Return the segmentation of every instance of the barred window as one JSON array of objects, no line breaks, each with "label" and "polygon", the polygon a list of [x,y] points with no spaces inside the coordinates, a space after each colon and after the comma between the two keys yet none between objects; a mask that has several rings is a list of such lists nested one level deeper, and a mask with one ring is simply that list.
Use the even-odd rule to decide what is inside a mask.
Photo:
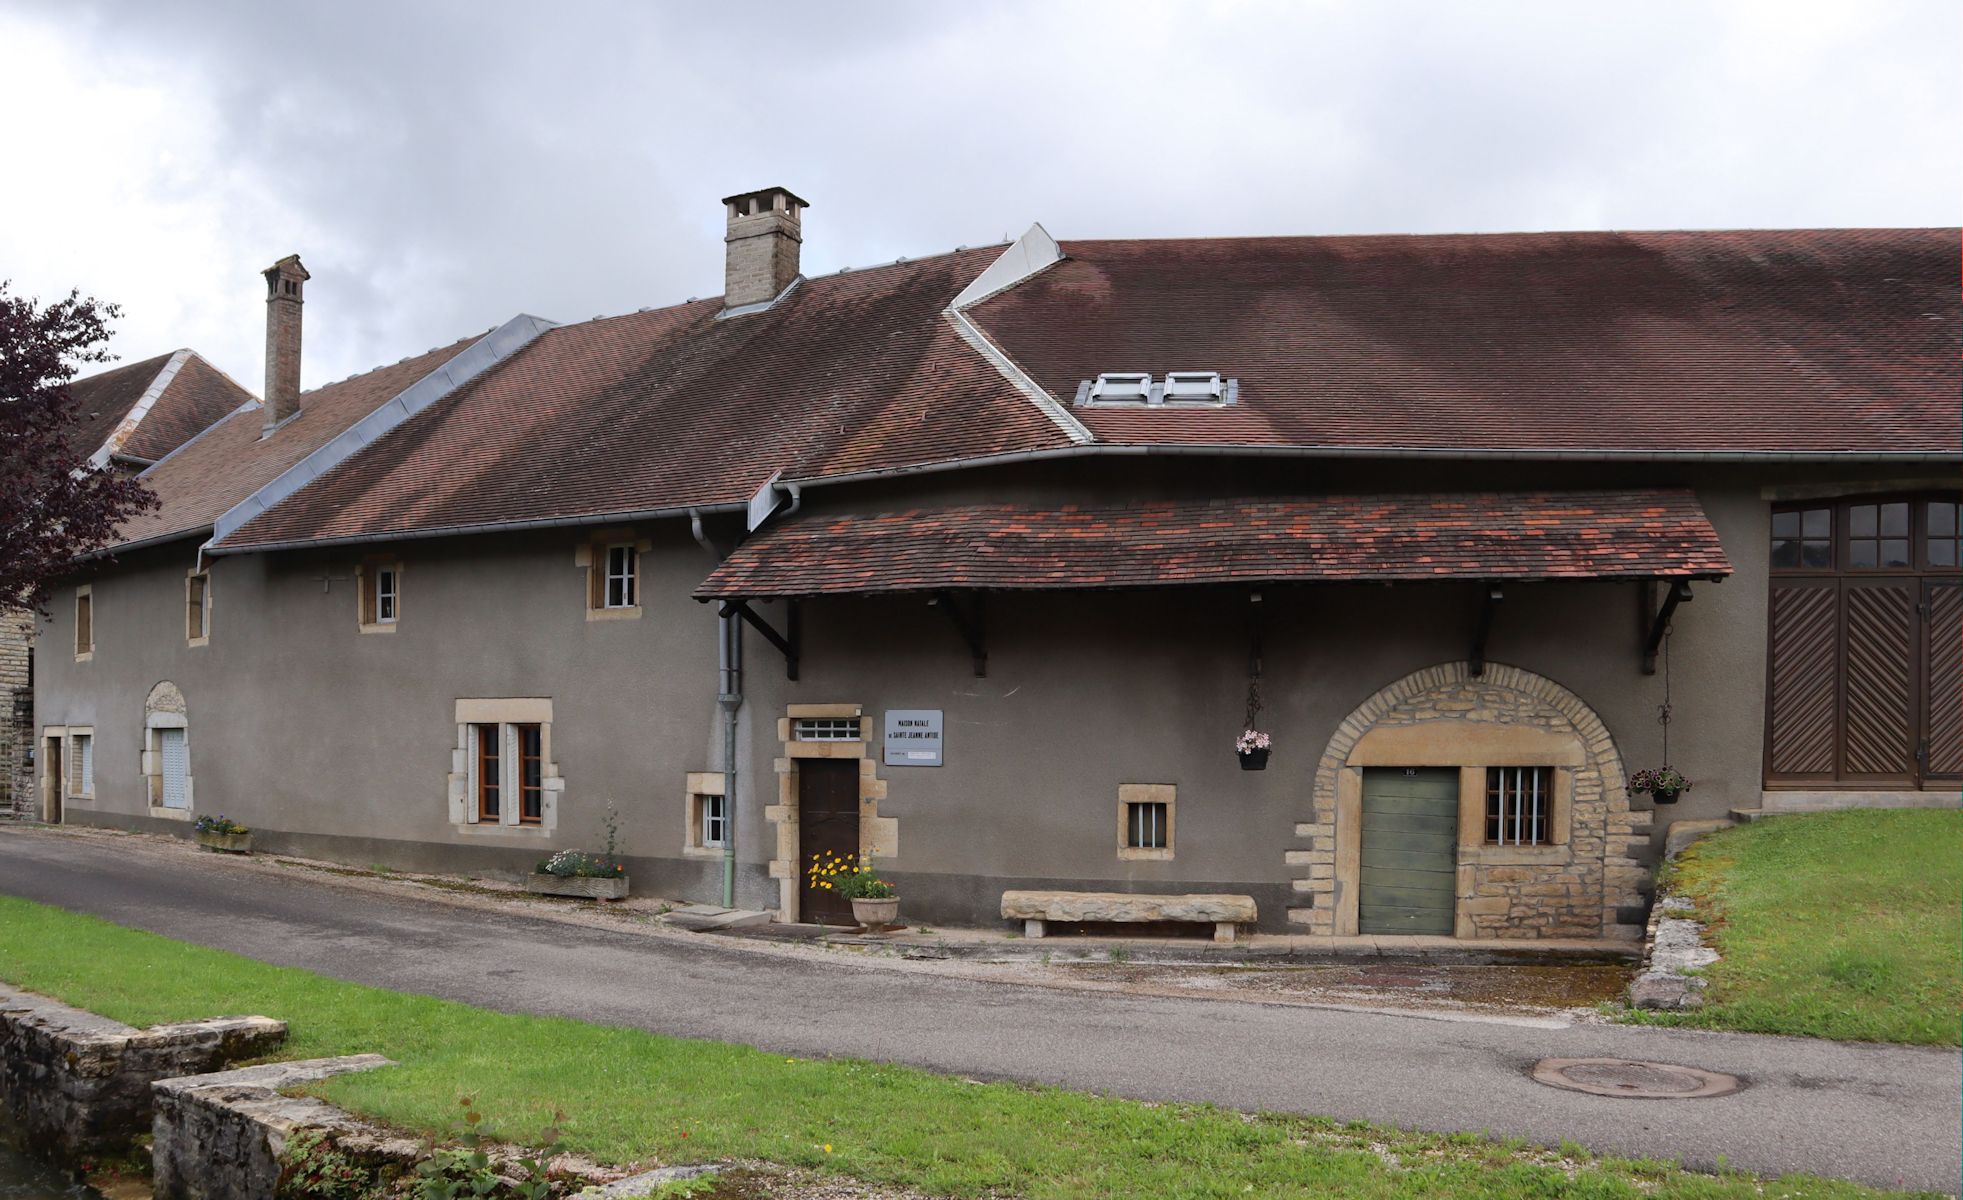
[{"label": "barred window", "polygon": [[1552,839],[1551,817],[1553,788],[1553,770],[1547,767],[1490,767],[1487,771],[1486,820],[1486,843],[1501,845],[1547,845]]},{"label": "barred window", "polygon": [[1167,804],[1162,802],[1133,802],[1127,804],[1126,825],[1126,844],[1129,849],[1166,849],[1168,844],[1169,817]]},{"label": "barred window", "polygon": [[840,717],[836,718],[797,718],[793,724],[794,740],[802,742],[828,742],[855,741],[861,739],[861,719],[856,717]]}]

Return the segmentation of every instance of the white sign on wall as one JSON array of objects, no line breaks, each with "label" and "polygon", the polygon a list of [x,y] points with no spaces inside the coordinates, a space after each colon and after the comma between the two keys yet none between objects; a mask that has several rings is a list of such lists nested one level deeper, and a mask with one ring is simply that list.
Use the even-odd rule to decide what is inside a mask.
[{"label": "white sign on wall", "polygon": [[943,766],[944,732],[944,715],[942,710],[887,710],[884,719],[883,763],[890,766]]}]

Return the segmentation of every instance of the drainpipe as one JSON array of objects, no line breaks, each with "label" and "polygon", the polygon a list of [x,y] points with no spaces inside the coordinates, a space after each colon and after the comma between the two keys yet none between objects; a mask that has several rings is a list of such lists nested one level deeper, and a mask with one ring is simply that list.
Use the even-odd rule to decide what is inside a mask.
[{"label": "drainpipe", "polygon": [[722,903],[725,908],[735,908],[735,879],[738,812],[736,770],[738,715],[742,702],[742,631],[739,618],[732,616],[719,617],[719,704],[722,714],[723,736],[724,836],[722,890]]},{"label": "drainpipe", "polygon": [[[737,830],[736,766],[738,715],[742,702],[741,654],[742,636],[740,617],[718,616],[718,705],[722,713],[724,812],[724,845],[722,859],[722,906],[734,909]],[[695,541],[720,562],[722,557],[706,534],[699,511],[691,507],[688,512],[691,533]]]}]

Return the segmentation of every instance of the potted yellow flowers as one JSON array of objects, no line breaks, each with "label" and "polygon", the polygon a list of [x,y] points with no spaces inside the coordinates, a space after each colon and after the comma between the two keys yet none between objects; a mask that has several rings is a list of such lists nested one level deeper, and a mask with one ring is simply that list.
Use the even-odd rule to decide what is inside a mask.
[{"label": "potted yellow flowers", "polygon": [[869,932],[877,932],[896,923],[899,903],[896,889],[891,883],[875,876],[870,855],[855,861],[835,855],[815,855],[808,873],[813,887],[834,892],[851,903],[854,919]]}]

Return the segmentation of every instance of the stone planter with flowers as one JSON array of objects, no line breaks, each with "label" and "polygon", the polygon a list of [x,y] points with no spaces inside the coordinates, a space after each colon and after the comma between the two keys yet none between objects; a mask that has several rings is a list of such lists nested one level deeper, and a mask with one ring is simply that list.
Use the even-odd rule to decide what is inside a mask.
[{"label": "stone planter with flowers", "polygon": [[623,900],[629,895],[629,881],[621,859],[616,812],[610,802],[604,822],[604,848],[598,855],[575,849],[562,850],[539,862],[534,871],[524,882],[525,891],[535,894],[606,900]]},{"label": "stone planter with flowers", "polygon": [[222,815],[198,817],[193,826],[194,837],[200,846],[216,852],[242,854],[250,854],[252,847],[252,834],[248,827]]}]

